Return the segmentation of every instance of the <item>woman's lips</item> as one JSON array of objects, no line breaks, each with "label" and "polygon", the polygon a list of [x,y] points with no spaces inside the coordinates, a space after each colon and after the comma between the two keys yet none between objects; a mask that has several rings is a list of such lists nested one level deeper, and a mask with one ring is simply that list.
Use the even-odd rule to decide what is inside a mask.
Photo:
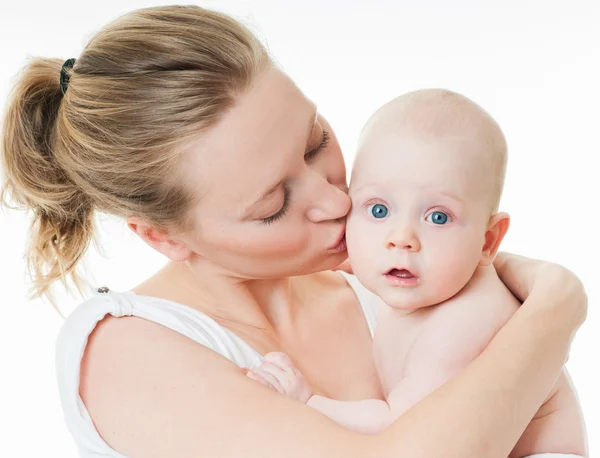
[{"label": "woman's lips", "polygon": [[329,250],[333,251],[334,252],[340,252],[346,250],[345,225],[343,225],[339,234],[336,238],[336,241],[330,246]]},{"label": "woman's lips", "polygon": [[335,246],[329,249],[334,252],[341,252],[345,250],[346,250],[347,246],[346,245],[346,239],[344,234],[341,239],[336,246]]},{"label": "woman's lips", "polygon": [[386,279],[393,285],[398,286],[414,286],[419,283],[419,278],[407,269],[401,268],[393,268],[384,275]]}]

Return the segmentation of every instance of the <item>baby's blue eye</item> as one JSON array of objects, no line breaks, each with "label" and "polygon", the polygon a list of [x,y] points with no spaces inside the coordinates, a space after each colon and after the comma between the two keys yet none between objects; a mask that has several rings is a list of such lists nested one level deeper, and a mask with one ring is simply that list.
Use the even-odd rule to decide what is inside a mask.
[{"label": "baby's blue eye", "polygon": [[436,211],[432,213],[425,219],[435,224],[442,225],[446,224],[447,223],[449,218],[447,214],[444,213],[439,211]]},{"label": "baby's blue eye", "polygon": [[369,207],[369,211],[370,215],[374,217],[374,218],[381,219],[386,217],[388,213],[388,210],[386,206],[381,204],[376,204]]}]

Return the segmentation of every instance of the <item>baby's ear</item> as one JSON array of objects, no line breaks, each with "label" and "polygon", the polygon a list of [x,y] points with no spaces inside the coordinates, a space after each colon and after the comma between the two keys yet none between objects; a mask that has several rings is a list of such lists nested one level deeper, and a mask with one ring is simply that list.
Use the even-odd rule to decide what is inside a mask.
[{"label": "baby's ear", "polygon": [[509,228],[510,222],[510,216],[506,213],[502,212],[493,215],[489,220],[486,232],[484,245],[482,248],[481,258],[479,264],[481,266],[487,266],[491,265],[498,251],[500,245]]}]

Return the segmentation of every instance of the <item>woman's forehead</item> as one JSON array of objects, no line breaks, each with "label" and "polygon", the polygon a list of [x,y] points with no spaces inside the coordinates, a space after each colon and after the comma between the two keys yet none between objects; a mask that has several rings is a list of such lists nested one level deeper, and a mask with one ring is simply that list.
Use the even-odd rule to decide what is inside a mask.
[{"label": "woman's forehead", "polygon": [[276,68],[270,68],[258,76],[256,80],[249,90],[239,96],[234,106],[217,124],[191,145],[183,166],[184,172],[192,182],[192,187],[196,181],[201,182],[201,187],[212,194],[218,189],[218,193],[236,196],[245,201],[261,193],[262,188],[283,177],[292,157],[296,155],[302,157],[315,120],[316,108],[284,73]]}]

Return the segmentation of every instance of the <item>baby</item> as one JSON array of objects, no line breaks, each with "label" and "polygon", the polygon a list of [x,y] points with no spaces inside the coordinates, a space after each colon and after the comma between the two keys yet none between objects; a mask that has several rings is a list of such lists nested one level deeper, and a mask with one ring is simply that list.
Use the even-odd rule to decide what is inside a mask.
[{"label": "baby", "polygon": [[[267,354],[263,365],[247,375],[265,381],[265,372],[279,381],[274,388],[307,404],[348,428],[365,433],[378,433],[421,399],[451,378],[478,356],[519,305],[498,278],[491,264],[509,227],[509,215],[498,212],[506,165],[506,143],[501,129],[488,113],[466,97],[446,90],[421,90],[398,97],[380,108],[371,118],[362,131],[350,186],[352,210],[348,217],[346,237],[350,262],[355,275],[364,286],[383,301],[373,342],[375,361],[386,400],[340,401],[317,395],[307,396],[303,377],[282,353]],[[577,398],[567,373],[563,370],[552,394],[534,417],[511,454],[513,458],[549,452],[587,455],[585,429]]]}]

